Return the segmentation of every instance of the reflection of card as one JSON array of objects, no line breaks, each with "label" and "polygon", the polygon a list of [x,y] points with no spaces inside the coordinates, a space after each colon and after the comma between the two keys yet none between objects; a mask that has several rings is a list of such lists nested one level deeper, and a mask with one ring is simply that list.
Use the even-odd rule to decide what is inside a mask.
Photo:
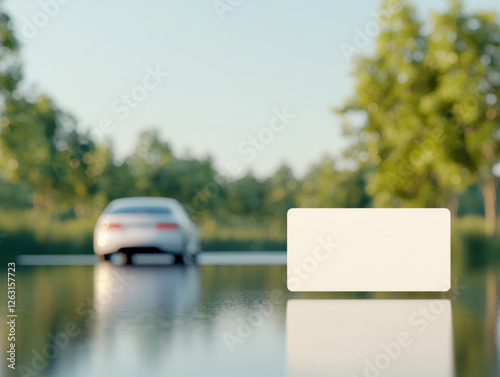
[{"label": "reflection of card", "polygon": [[287,354],[288,376],[299,376],[388,377],[392,376],[419,377],[450,377],[454,375],[452,339],[451,305],[449,300],[289,300],[287,306]]},{"label": "reflection of card", "polygon": [[287,284],[290,291],[447,291],[450,287],[450,212],[446,209],[340,209],[296,208],[288,211],[287,222]]}]

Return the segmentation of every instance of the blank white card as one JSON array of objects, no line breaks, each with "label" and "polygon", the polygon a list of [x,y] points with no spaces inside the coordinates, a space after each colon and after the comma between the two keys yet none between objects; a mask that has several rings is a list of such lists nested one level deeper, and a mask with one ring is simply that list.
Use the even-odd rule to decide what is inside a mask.
[{"label": "blank white card", "polygon": [[289,210],[287,216],[287,288],[292,291],[445,291],[450,290],[450,212],[446,209],[373,209],[295,208]]}]

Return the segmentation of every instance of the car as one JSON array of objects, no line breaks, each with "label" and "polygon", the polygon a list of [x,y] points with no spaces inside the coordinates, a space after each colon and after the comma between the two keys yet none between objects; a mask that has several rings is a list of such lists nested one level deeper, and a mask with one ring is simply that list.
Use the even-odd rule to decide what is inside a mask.
[{"label": "car", "polygon": [[120,252],[124,255],[127,264],[132,264],[132,254],[145,252],[166,253],[174,255],[174,263],[182,263],[189,261],[195,263],[198,255],[201,251],[201,239],[198,227],[191,219],[185,209],[176,199],[157,197],[129,197],[112,200],[97,220],[94,230],[93,244],[95,253],[102,260],[110,260],[113,254]]}]

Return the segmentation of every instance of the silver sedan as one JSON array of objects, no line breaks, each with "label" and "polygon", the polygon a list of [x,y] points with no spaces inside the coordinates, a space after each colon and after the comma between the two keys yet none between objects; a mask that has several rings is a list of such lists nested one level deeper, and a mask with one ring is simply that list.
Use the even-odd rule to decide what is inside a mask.
[{"label": "silver sedan", "polygon": [[113,253],[122,252],[126,257],[127,263],[131,263],[132,255],[139,252],[160,252],[174,254],[175,264],[188,260],[194,262],[201,249],[201,239],[199,230],[180,203],[176,200],[171,198],[149,197],[130,197],[113,200],[105,209],[97,221],[94,231],[93,245],[95,254],[108,261]]}]

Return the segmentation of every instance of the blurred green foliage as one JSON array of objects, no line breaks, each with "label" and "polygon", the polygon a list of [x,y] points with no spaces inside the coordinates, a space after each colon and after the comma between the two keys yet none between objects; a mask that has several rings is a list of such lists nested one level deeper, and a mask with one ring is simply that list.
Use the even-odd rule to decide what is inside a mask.
[{"label": "blurred green foliage", "polygon": [[[497,180],[492,171],[500,156],[500,25],[494,12],[466,12],[461,0],[451,0],[445,12],[431,14],[430,20],[420,20],[410,1],[384,0],[381,5],[387,16],[380,23],[381,30],[377,37],[374,52],[363,56],[357,55],[354,64],[354,73],[357,82],[354,95],[337,111],[344,119],[344,134],[353,140],[347,155],[369,171],[367,189],[376,206],[415,207],[448,207],[456,214],[459,195],[476,182],[482,190],[489,236],[494,233],[497,207]],[[364,116],[361,124],[349,115],[353,113]]]}]

